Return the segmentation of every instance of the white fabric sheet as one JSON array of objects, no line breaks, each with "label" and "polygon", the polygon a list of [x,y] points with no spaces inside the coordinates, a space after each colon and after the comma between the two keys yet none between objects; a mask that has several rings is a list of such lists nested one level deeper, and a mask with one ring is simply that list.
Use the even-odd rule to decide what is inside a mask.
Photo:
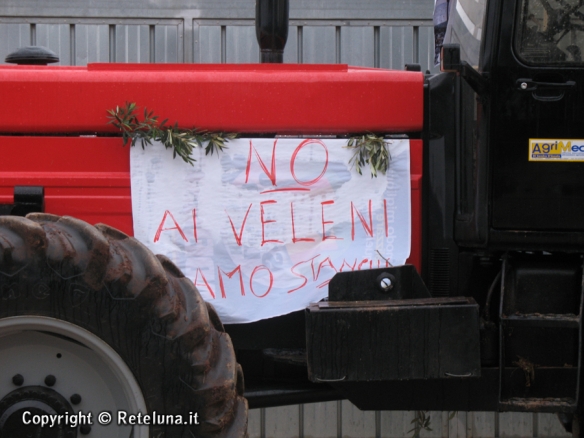
[{"label": "white fabric sheet", "polygon": [[327,296],[327,284],[336,272],[387,266],[387,259],[393,265],[403,264],[410,252],[411,217],[409,140],[392,140],[390,145],[391,161],[388,173],[371,179],[367,166],[360,176],[349,162],[355,150],[345,148],[347,141],[343,139],[300,139],[296,138],[258,139],[241,138],[229,142],[227,150],[219,155],[206,156],[198,150],[194,167],[173,156],[160,143],[143,149],[136,147],[131,151],[131,171],[134,235],[154,252],[168,256],[197,287],[205,300],[213,303],[224,323],[245,323],[289,313],[300,309]]}]

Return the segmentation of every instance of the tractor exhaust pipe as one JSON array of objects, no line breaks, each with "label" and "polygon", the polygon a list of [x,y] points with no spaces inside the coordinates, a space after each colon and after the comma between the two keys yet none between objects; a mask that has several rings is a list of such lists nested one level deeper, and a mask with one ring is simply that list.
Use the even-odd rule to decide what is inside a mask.
[{"label": "tractor exhaust pipe", "polygon": [[289,0],[256,0],[256,34],[261,52],[261,63],[283,63],[283,54],[288,35],[289,5]]}]

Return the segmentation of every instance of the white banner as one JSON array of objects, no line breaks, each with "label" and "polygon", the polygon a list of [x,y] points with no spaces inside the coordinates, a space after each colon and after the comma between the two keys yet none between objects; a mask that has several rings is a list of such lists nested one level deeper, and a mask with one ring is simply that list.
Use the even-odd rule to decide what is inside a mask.
[{"label": "white banner", "polygon": [[346,148],[347,139],[300,139],[296,138],[256,139],[243,138],[228,142],[228,149],[218,155],[205,156],[203,150],[198,150],[194,167],[173,156],[160,143],[143,150],[138,146],[131,150],[131,171],[134,235],[155,253],[165,254],[193,281],[205,300],[212,302],[224,323],[251,322],[296,311],[327,296],[327,284],[336,272],[374,268],[403,264],[409,255],[411,230],[410,203],[409,140],[392,140],[389,147],[391,155],[390,168],[386,175],[371,178],[368,166],[360,176],[349,162],[355,150]]}]

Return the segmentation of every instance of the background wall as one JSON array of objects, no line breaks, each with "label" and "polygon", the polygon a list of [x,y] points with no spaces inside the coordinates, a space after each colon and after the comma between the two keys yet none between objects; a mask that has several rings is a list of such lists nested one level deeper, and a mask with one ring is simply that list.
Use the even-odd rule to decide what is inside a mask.
[{"label": "background wall", "polygon": [[[58,53],[63,65],[85,65],[89,62],[139,62],[254,63],[259,61],[259,49],[255,36],[255,2],[251,0],[200,0],[196,1],[146,0],[68,0],[3,0],[0,6],[0,62],[16,48],[32,44],[43,45]],[[290,27],[284,62],[321,63],[346,63],[354,65],[403,69],[404,63],[419,62],[425,69],[430,67],[433,54],[432,0],[403,1],[369,0],[350,1],[346,0],[291,0],[290,5]]]},{"label": "background wall", "polygon": [[[412,437],[414,411],[397,411],[366,412],[360,411],[347,401],[321,403],[252,410],[249,417],[249,438],[289,438],[293,437],[306,438],[393,438]],[[428,412],[431,431],[422,430],[419,437],[454,438],[513,437],[569,437],[554,414],[503,413],[485,412]],[[449,420],[450,413],[455,416]]]}]

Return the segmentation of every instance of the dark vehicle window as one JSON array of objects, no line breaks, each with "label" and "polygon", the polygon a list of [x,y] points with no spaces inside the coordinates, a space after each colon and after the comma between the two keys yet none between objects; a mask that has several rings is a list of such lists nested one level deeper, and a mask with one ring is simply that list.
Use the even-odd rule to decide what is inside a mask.
[{"label": "dark vehicle window", "polygon": [[444,43],[459,43],[461,50],[461,59],[467,62],[476,69],[478,70],[481,41],[483,33],[483,24],[487,0],[450,0],[450,13]]},{"label": "dark vehicle window", "polygon": [[581,64],[584,47],[584,3],[580,0],[523,0],[519,12],[515,35],[515,51],[519,58],[529,64]]}]

